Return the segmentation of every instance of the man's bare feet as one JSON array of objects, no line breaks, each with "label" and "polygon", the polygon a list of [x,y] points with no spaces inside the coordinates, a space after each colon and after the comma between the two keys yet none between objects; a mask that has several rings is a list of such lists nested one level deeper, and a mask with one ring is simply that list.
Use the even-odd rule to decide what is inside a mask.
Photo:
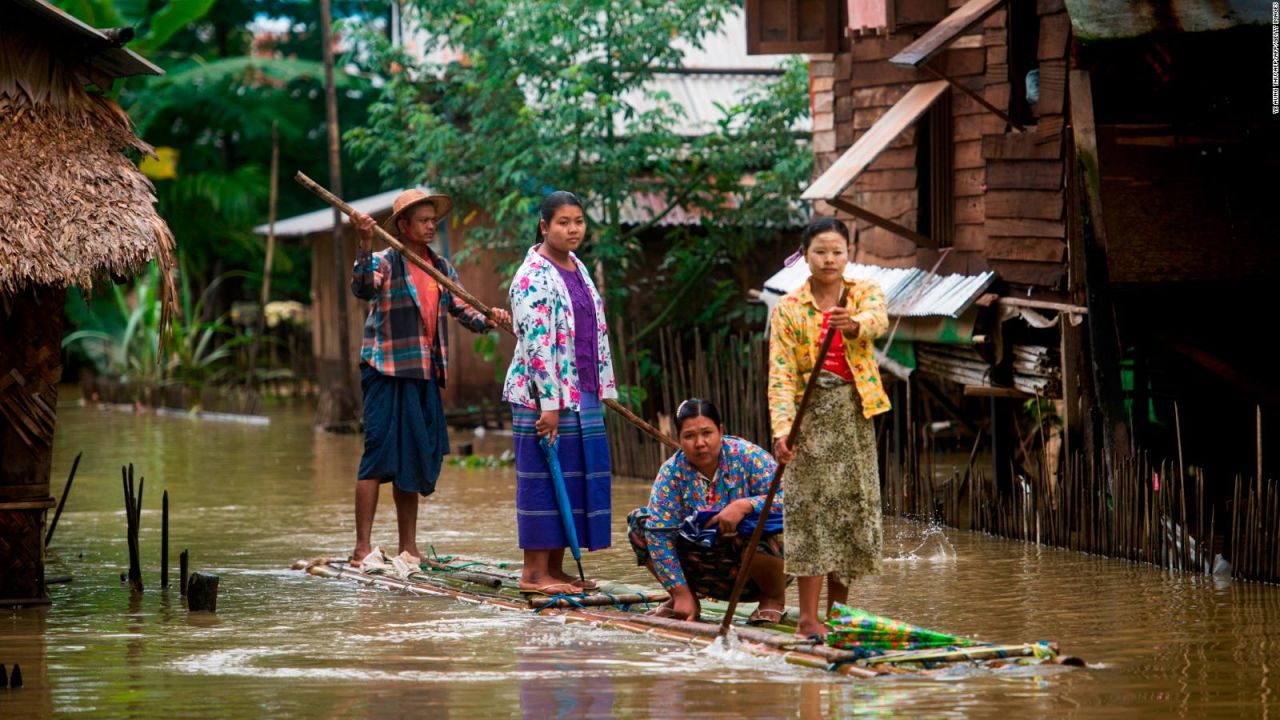
[{"label": "man's bare feet", "polygon": [[402,554],[406,552],[417,560],[416,564],[420,565],[425,561],[425,557],[417,547],[416,543],[406,546],[402,544],[399,548],[399,552]]},{"label": "man's bare feet", "polygon": [[372,548],[367,546],[362,547],[357,545],[352,554],[349,563],[350,566],[355,569],[360,569],[362,566],[363,560],[368,554],[372,552]]}]

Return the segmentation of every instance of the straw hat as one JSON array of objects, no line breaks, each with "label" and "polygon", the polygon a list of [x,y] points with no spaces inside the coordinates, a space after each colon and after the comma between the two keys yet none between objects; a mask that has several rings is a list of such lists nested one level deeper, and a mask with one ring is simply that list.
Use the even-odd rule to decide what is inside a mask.
[{"label": "straw hat", "polygon": [[437,221],[443,220],[452,209],[452,202],[449,196],[441,194],[430,194],[418,188],[412,188],[403,191],[396,197],[393,203],[393,213],[383,222],[383,228],[392,235],[398,237],[397,219],[405,212],[411,208],[422,203],[429,202],[433,204],[437,212]]}]

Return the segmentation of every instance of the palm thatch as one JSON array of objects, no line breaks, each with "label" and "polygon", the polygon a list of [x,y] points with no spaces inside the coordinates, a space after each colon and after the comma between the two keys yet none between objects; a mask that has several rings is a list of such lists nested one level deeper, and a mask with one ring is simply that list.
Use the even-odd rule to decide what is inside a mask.
[{"label": "palm thatch", "polygon": [[154,187],[124,153],[129,150],[148,153],[153,149],[134,135],[127,115],[111,100],[85,91],[87,67],[59,52],[60,47],[23,25],[6,23],[0,27],[0,292],[11,295],[31,285],[90,287],[95,277],[127,274],[156,259],[169,279],[172,273],[174,237],[156,211]]}]

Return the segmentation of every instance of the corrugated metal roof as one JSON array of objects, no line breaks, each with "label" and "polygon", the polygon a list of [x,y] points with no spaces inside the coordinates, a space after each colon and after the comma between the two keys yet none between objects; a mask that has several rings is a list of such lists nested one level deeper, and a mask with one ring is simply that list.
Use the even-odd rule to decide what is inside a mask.
[{"label": "corrugated metal roof", "polygon": [[1271,25],[1273,4],[1256,0],[1127,0],[1065,0],[1073,31],[1083,41],[1130,38],[1161,32],[1177,33],[1215,31],[1246,25]]},{"label": "corrugated metal roof", "polygon": [[[333,208],[326,208],[302,214],[284,220],[276,221],[274,234],[278,237],[298,237],[318,232],[333,230]],[[394,199],[403,189],[395,189],[349,203],[357,210],[372,215],[387,213],[391,210]],[[253,229],[256,234],[267,235],[269,224],[260,224]],[[349,221],[343,215],[342,221],[345,225]],[[422,188],[428,192],[432,192],[428,188]]]},{"label": "corrugated metal roof", "polygon": [[[642,92],[632,92],[623,96],[623,102],[640,114],[668,104],[675,104],[684,110],[683,118],[678,119],[673,129],[677,134],[688,137],[700,136],[716,130],[716,123],[724,114],[723,108],[728,109],[740,102],[745,94],[753,88],[776,80],[778,76],[726,72],[688,74],[670,73],[655,75]],[[811,128],[810,118],[806,116],[796,123],[794,130],[804,132]],[[620,117],[616,127],[619,132],[626,131],[626,121]],[[665,94],[670,100],[654,98],[659,93]]]},{"label": "corrugated metal roof", "polygon": [[[849,263],[844,273],[846,278],[875,280],[885,292],[888,314],[897,317],[958,317],[978,298],[995,279],[995,273],[990,271],[979,275],[938,275],[916,268],[890,268]],[[766,281],[763,294],[771,308],[778,298],[800,287],[811,274],[804,259],[789,267],[785,267]]]},{"label": "corrugated metal roof", "polygon": [[702,39],[701,48],[695,48],[683,40],[675,45],[682,50],[682,66],[688,68],[721,70],[750,68],[755,69],[767,69],[780,68],[790,55],[751,55],[747,54],[745,14],[739,8],[725,13],[723,21],[717,32]]},{"label": "corrugated metal roof", "polygon": [[[298,237],[332,230],[333,213],[331,208],[325,208],[277,221],[274,234],[279,238]],[[637,191],[619,207],[622,225],[643,225],[666,209],[666,203],[657,193]],[[358,210],[376,217],[390,212],[394,199],[403,190],[395,189],[349,203]],[[692,210],[677,206],[655,224],[660,227],[699,225],[706,213],[698,209]],[[730,195],[726,200],[725,209],[730,211],[738,206],[738,198]],[[253,228],[256,234],[266,236],[269,226],[264,223]],[[592,218],[598,221],[601,216],[600,210],[594,208],[589,211]],[[343,215],[342,221],[345,225],[349,221]],[[428,192],[433,192],[428,188],[422,188]]]}]

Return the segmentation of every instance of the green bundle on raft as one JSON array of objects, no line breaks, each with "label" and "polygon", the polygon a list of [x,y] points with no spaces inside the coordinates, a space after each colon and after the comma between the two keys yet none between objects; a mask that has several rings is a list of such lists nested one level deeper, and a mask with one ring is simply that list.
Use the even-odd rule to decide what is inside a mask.
[{"label": "green bundle on raft", "polygon": [[865,652],[868,656],[891,650],[909,650],[979,646],[983,643],[918,627],[898,620],[877,615],[839,603],[834,603],[827,620],[830,631],[827,637],[827,644],[836,648]]}]

